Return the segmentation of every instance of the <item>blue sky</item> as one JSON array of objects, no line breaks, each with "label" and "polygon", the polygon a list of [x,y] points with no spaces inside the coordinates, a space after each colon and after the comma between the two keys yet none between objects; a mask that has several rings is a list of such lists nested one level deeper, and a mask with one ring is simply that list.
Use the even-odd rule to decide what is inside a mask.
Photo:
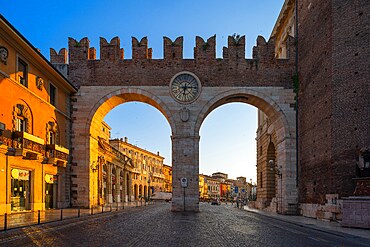
[{"label": "blue sky", "polygon": [[[227,36],[235,33],[245,35],[247,41],[246,56],[251,57],[252,48],[258,35],[262,35],[268,39],[284,1],[280,0],[235,0],[231,1],[211,0],[207,1],[197,0],[161,0],[131,1],[113,0],[99,1],[95,0],[85,1],[76,1],[64,0],[46,1],[19,0],[17,1],[1,1],[0,13],[36,47],[40,49],[45,58],[49,58],[49,48],[59,49],[67,47],[69,36],[78,40],[84,37],[88,37],[93,47],[99,48],[99,37],[103,37],[109,40],[117,35],[121,40],[121,47],[125,49],[125,58],[131,58],[131,36],[141,38],[147,35],[149,42],[149,46],[153,48],[153,58],[163,58],[163,36],[167,36],[173,40],[179,36],[184,36],[184,58],[193,58],[193,50],[196,35],[206,39],[216,34],[216,45],[217,57],[222,57],[222,47],[227,45]],[[255,179],[255,152],[256,108],[243,104],[228,104],[217,109],[208,116],[201,129],[200,157],[200,171],[207,174],[219,171],[228,173],[233,178],[240,175]],[[170,165],[171,157],[171,147],[169,126],[164,117],[155,109],[150,106],[139,103],[132,103],[119,106],[107,115],[106,120],[113,128],[112,133],[115,138],[116,132],[121,136],[128,136],[132,143],[154,152],[159,151],[166,158],[165,162]]]}]

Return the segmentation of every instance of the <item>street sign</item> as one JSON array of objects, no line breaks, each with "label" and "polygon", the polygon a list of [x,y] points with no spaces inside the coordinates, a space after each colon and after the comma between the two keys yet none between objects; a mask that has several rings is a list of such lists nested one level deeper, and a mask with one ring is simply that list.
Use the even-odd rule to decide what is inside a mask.
[{"label": "street sign", "polygon": [[236,185],[234,188],[234,193],[238,193],[238,187]]},{"label": "street sign", "polygon": [[188,186],[188,182],[187,178],[181,178],[180,182],[181,180],[181,185],[184,189],[185,188]]}]

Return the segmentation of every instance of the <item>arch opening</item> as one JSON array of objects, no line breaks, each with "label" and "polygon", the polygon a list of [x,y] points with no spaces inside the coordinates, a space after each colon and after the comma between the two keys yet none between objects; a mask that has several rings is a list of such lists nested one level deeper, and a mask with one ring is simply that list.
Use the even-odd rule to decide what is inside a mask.
[{"label": "arch opening", "polygon": [[[253,89],[238,89],[224,92],[211,99],[203,108],[200,113],[195,126],[194,132],[198,133],[204,121],[209,114],[219,107],[232,102],[246,103],[259,109],[258,118],[258,124],[256,140],[258,149],[256,150],[257,162],[257,200],[250,204],[254,207],[261,209],[265,209],[285,214],[295,214],[297,209],[296,183],[295,138],[295,113],[294,109],[285,109],[283,104],[275,101],[278,97],[264,93],[263,90],[257,91]],[[273,166],[269,165],[269,160],[275,163]]]},{"label": "arch opening", "polygon": [[[169,126],[168,138],[175,125],[170,112],[162,101],[157,97],[143,90],[125,89],[121,89],[105,95],[91,108],[87,119],[85,128],[89,134],[86,139],[86,144],[85,156],[86,164],[91,164],[84,167],[89,169],[89,190],[90,206],[97,204],[123,203],[149,197],[150,193],[149,188],[154,185],[154,177],[161,168],[158,166],[163,165],[163,158],[158,150],[146,150],[145,147],[140,147],[140,143],[129,143],[128,140],[118,136],[112,140],[110,133],[110,126],[104,121],[107,114],[119,105],[126,105],[134,102],[154,108],[159,115],[165,119]],[[102,155],[110,164],[110,173],[105,186],[107,192],[92,190],[93,178],[96,176],[91,165]],[[97,184],[103,183],[103,177],[99,177]],[[99,194],[105,195],[105,198],[99,198]],[[121,176],[121,172],[125,172],[127,176]],[[153,123],[149,120],[148,126]],[[120,116],[122,120],[126,116]],[[101,186],[101,191],[105,187]],[[127,181],[120,181],[121,179]]]}]

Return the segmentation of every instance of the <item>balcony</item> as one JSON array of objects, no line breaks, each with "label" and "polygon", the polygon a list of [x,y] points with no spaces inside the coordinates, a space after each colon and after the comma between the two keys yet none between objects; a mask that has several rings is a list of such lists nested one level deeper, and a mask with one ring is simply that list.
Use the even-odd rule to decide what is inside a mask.
[{"label": "balcony", "polygon": [[155,177],[164,179],[165,177],[165,175],[163,174],[157,173],[153,173],[154,178]]},{"label": "balcony", "polygon": [[10,138],[4,136],[0,136],[0,145],[4,145],[9,147],[13,147],[13,140]]},{"label": "balcony", "polygon": [[15,149],[15,155],[18,156],[23,156],[24,159],[29,159],[34,160],[42,158],[39,156],[45,156],[44,141],[44,140],[31,134],[24,132],[19,131],[15,131],[13,137],[13,146]]},{"label": "balcony", "polygon": [[133,172],[132,170],[133,173],[141,174],[141,170],[137,168],[133,168]]},{"label": "balcony", "polygon": [[46,154],[47,160],[45,160],[45,163],[49,164],[53,164],[53,165],[62,167],[66,167],[68,161],[69,151],[68,149],[58,145],[54,144],[47,144],[46,147]]}]

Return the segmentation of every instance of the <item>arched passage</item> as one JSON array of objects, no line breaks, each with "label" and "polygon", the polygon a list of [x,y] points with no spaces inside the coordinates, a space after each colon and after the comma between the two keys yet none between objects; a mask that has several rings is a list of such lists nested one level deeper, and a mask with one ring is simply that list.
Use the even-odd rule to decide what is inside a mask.
[{"label": "arched passage", "polygon": [[[294,110],[285,109],[266,94],[256,90],[250,89],[235,89],[221,93],[210,99],[200,112],[197,119],[194,130],[194,134],[197,135],[204,120],[213,110],[222,105],[233,102],[243,102],[254,106],[266,114],[273,126],[273,131],[276,136],[276,157],[271,157],[271,149],[268,158],[273,158],[275,163],[279,164],[280,167],[279,172],[274,165],[272,172],[267,163],[264,167],[264,171],[271,179],[274,173],[280,173],[280,182],[272,184],[276,187],[270,191],[266,195],[271,200],[273,196],[280,198],[280,207],[279,212],[286,214],[295,213],[297,204],[296,187],[295,137]],[[262,178],[258,176],[257,183],[263,183]],[[277,194],[273,193],[274,190]]]},{"label": "arched passage", "polygon": [[[176,211],[188,210],[193,211],[199,211],[199,130],[205,118],[211,111],[224,104],[232,102],[244,102],[256,107],[265,113],[273,124],[273,130],[276,135],[277,162],[282,165],[282,177],[279,189],[281,196],[283,213],[294,212],[297,205],[295,147],[295,110],[291,106],[294,102],[294,94],[292,90],[281,87],[256,87],[252,88],[240,87],[202,87],[202,92],[197,101],[190,104],[182,104],[175,101],[169,94],[168,87],[145,87],[141,88],[121,87],[102,87],[86,86],[79,89],[80,94],[75,98],[73,119],[74,117],[72,140],[74,144],[73,157],[73,171],[72,184],[80,184],[72,190],[72,204],[78,206],[90,206],[93,195],[90,189],[91,181],[91,166],[98,156],[98,135],[101,130],[98,126],[109,111],[118,105],[127,102],[136,101],[148,104],[158,109],[165,117],[169,123],[172,135],[172,175],[173,193],[171,210]],[[182,178],[187,178],[188,182],[185,195],[181,182]]]},{"label": "arched passage", "polygon": [[73,137],[78,145],[77,145],[74,151],[74,163],[78,164],[75,168],[75,172],[80,179],[80,185],[82,180],[87,182],[73,194],[73,204],[76,205],[86,206],[87,201],[90,207],[92,198],[96,197],[97,191],[91,190],[92,178],[92,164],[98,159],[98,147],[99,133],[101,133],[101,124],[103,121],[106,114],[115,107],[121,104],[134,101],[145,103],[150,105],[159,110],[167,120],[170,126],[171,130],[175,129],[175,122],[172,116],[172,113],[159,97],[147,91],[136,88],[123,88],[111,91],[103,90],[95,94],[89,93],[89,97],[78,98],[82,100],[76,104],[76,108],[81,111],[81,115],[77,115],[74,124],[74,132],[79,134]]}]

